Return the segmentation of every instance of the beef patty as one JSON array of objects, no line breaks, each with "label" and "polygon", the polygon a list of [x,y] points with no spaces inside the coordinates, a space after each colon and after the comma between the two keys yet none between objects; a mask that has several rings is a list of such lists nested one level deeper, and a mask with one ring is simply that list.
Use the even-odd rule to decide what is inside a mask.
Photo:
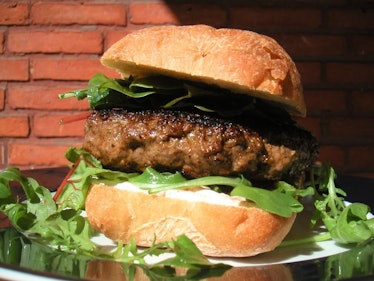
[{"label": "beef patty", "polygon": [[310,133],[293,125],[284,126],[263,120],[254,122],[251,118],[235,122],[224,119],[189,112],[153,110],[140,111],[112,110],[96,110],[88,117],[85,128],[85,140],[82,147],[100,160],[104,167],[130,172],[142,172],[146,167],[150,166],[161,172],[166,171],[172,172],[179,171],[189,178],[194,178],[211,175],[232,176],[241,174],[249,179],[262,180],[296,179],[315,159],[317,155],[317,143]]}]

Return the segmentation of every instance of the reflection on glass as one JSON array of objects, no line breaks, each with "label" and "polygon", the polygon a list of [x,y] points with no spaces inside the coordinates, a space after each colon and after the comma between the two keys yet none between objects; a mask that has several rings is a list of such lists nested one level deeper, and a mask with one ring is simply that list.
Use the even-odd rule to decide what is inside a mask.
[{"label": "reflection on glass", "polygon": [[195,272],[191,271],[187,273],[184,268],[160,267],[149,267],[145,265],[120,263],[110,260],[96,260],[91,257],[58,251],[48,246],[29,240],[13,228],[0,229],[0,263],[20,267],[42,273],[46,273],[91,280],[112,280],[116,281],[133,280],[197,280],[206,279],[214,281],[239,280],[259,281],[264,280],[270,281],[277,280],[340,280],[359,276],[374,275],[374,241],[340,254],[331,256],[321,260],[290,265],[284,264],[262,266],[236,267],[227,270],[219,267],[216,271],[205,272],[200,270]]}]

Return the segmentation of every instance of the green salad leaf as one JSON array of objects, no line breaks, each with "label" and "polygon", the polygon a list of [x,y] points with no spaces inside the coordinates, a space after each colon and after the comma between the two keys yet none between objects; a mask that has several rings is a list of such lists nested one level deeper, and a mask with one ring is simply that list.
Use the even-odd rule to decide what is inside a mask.
[{"label": "green salad leaf", "polygon": [[[51,192],[46,188],[39,185],[34,179],[24,177],[18,168],[8,168],[0,173],[0,193],[7,196],[1,200],[0,211],[7,215],[12,224],[18,231],[34,237],[41,240],[46,240],[49,244],[64,248],[67,250],[90,251],[95,250],[95,245],[89,240],[93,231],[90,225],[80,214],[81,211],[77,211],[70,209],[65,209],[58,211],[58,207],[52,198]],[[23,202],[19,202],[19,199],[14,199],[10,186],[10,182],[19,182],[22,187],[27,199]]]},{"label": "green salad leaf", "polygon": [[[302,204],[293,196],[289,194],[285,193],[278,189],[272,191],[264,189],[258,188],[248,188],[248,186],[242,185],[237,185],[230,194],[234,196],[240,196],[252,201],[266,211],[277,214],[284,217],[288,217],[292,216],[292,214],[301,212],[304,208]],[[313,190],[308,188],[309,193],[298,193],[296,188],[294,194],[307,195],[313,194]]]},{"label": "green salad leaf", "polygon": [[374,240],[372,240],[339,254],[327,257],[324,266],[319,268],[320,274],[319,280],[327,281],[336,280],[371,280],[367,278],[370,276],[374,276]]},{"label": "green salad leaf", "polygon": [[[115,79],[109,78],[99,72],[98,74],[91,78],[86,89],[77,90],[65,93],[59,95],[60,98],[66,98],[75,97],[80,100],[87,98],[89,104],[92,109],[105,107],[106,108],[111,108],[113,104],[117,107],[124,105],[130,105],[135,106],[140,101],[136,99],[143,99],[149,96],[157,95],[168,96],[171,92],[180,91],[180,96],[184,95],[184,84],[179,80],[159,76],[146,78],[134,79],[132,76],[127,79]],[[175,97],[170,96],[168,100],[171,104]],[[162,104],[158,104],[158,106],[162,106]]]},{"label": "green salad leaf", "polygon": [[71,147],[66,153],[66,158],[73,163],[70,171],[58,189],[54,198],[58,205],[60,210],[66,208],[71,208],[77,210],[84,209],[85,199],[88,191],[92,183],[96,181],[113,184],[126,181],[138,174],[124,173],[103,169],[101,163],[95,158],[93,156],[82,149],[72,148]]},{"label": "green salad leaf", "polygon": [[314,217],[312,218],[311,225],[314,226],[320,219],[328,230],[328,235],[323,235],[327,239],[332,239],[339,243],[346,244],[360,244],[374,239],[374,218],[369,216],[370,208],[365,204],[354,202],[348,205],[345,201],[346,193],[335,185],[336,174],[333,168],[329,165],[325,163],[323,165],[314,167],[310,182],[306,184],[311,186],[315,189],[314,202],[316,210]]},{"label": "green salad leaf", "polygon": [[138,109],[171,109],[196,110],[204,112],[216,113],[222,116],[229,117],[241,116],[244,112],[272,122],[294,122],[287,112],[248,95],[234,94],[227,95],[227,90],[216,87],[208,87],[200,84],[164,76],[155,76],[140,78],[131,77],[120,79],[109,78],[103,74],[99,73],[92,77],[88,83],[87,88],[67,92],[59,95],[60,99],[69,98],[75,98],[79,100],[86,99],[91,109],[117,108]]},{"label": "green salad leaf", "polygon": [[12,227],[0,229],[0,262],[39,272],[52,272],[56,274],[72,277],[84,278],[86,272],[87,264],[92,258],[90,257],[71,252],[63,252],[56,249],[40,243],[33,239],[29,239]]},{"label": "green salad leaf", "polygon": [[[8,168],[0,172],[0,211],[7,215],[14,228],[19,232],[31,239],[39,243],[55,247],[56,250],[99,259],[108,259],[124,263],[139,264],[149,274],[153,275],[171,277],[174,269],[171,267],[183,267],[188,269],[184,280],[195,280],[191,276],[218,276],[231,267],[223,264],[213,264],[202,254],[190,239],[183,235],[173,240],[155,244],[144,250],[137,249],[135,239],[123,246],[120,242],[113,251],[108,251],[93,242],[92,237],[96,235],[85,216],[82,216],[82,209],[69,207],[74,202],[81,204],[78,200],[66,200],[70,203],[60,203],[53,200],[50,190],[40,185],[33,179],[23,176],[20,170],[16,168]],[[18,198],[13,198],[10,182],[16,182],[21,185],[26,196],[25,200],[21,202]],[[163,253],[174,253],[173,257],[153,265],[147,264],[145,257],[150,256],[159,256]],[[82,154],[75,150],[67,152],[70,158],[78,161]],[[69,189],[75,191],[69,194],[74,197],[75,193],[83,192],[72,185]],[[94,161],[89,161],[85,159],[78,162],[91,165]],[[93,176],[96,167],[88,167],[92,170],[88,178]],[[106,175],[106,171],[98,170],[102,172],[105,178],[109,178],[114,175]],[[8,257],[14,262],[18,257]],[[12,247],[20,247],[15,244],[8,244]],[[79,170],[83,167],[78,167],[74,171]]]},{"label": "green salad leaf", "polygon": [[[159,173],[155,170],[151,168],[147,168],[141,175],[129,179],[129,182],[133,183],[141,189],[145,189],[152,193],[174,189],[182,189],[202,186],[211,187],[220,186],[231,187],[232,191],[228,194],[232,196],[241,196],[255,203],[261,208],[269,212],[285,217],[289,217],[295,212],[301,212],[303,208],[302,204],[294,197],[300,194],[297,189],[293,186],[293,194],[283,192],[279,189],[271,191],[253,186],[250,181],[242,177],[232,178],[233,177],[210,176],[189,180],[186,179],[179,173],[172,174],[168,173]],[[306,195],[304,191],[302,193]]]},{"label": "green salad leaf", "polygon": [[129,181],[142,189],[145,189],[152,193],[174,189],[183,189],[203,186],[210,187],[214,190],[218,186],[231,187],[231,192],[228,193],[232,196],[241,196],[253,202],[259,207],[269,212],[276,214],[280,216],[289,217],[295,212],[301,212],[303,208],[302,204],[294,197],[297,195],[305,194],[304,191],[299,193],[297,188],[293,187],[293,194],[283,192],[279,189],[270,191],[265,189],[253,186],[250,181],[242,177],[232,177],[208,176],[195,179],[187,180],[180,174],[159,173],[151,168],[147,168],[142,174],[137,177],[130,178]]},{"label": "green salad leaf", "polygon": [[[29,239],[13,228],[0,229],[0,262],[40,272],[50,272],[68,277],[88,279],[97,273],[96,267],[101,264],[106,265],[118,265],[122,267],[124,273],[128,280],[134,280],[139,274],[149,277],[149,280],[159,281],[163,280],[176,281],[182,280],[186,281],[198,280],[220,276],[225,272],[231,267],[223,264],[211,264],[197,251],[191,250],[194,246],[189,239],[184,236],[178,237],[176,240],[169,243],[155,245],[148,250],[145,254],[137,249],[133,240],[127,247],[132,249],[121,257],[117,257],[101,255],[95,256],[86,255],[72,252],[63,252],[50,247],[34,239]],[[176,248],[176,256],[167,260],[152,264],[147,264],[143,257],[147,255],[158,255],[175,248]],[[185,268],[185,274],[177,274],[176,269],[177,264],[179,268]],[[189,248],[187,257],[184,250],[187,246]],[[140,273],[136,269],[140,269]]]},{"label": "green salad leaf", "polygon": [[332,226],[330,224],[330,232],[335,241],[345,244],[354,243],[361,243],[370,240],[374,235],[374,218],[368,220],[367,216],[370,210],[368,206],[364,204],[360,203],[354,203],[349,205],[344,209],[336,220],[336,224]]},{"label": "green salad leaf", "polygon": [[84,208],[85,197],[89,188],[93,182],[104,182],[110,185],[114,185],[117,183],[128,181],[140,188],[146,190],[150,193],[154,193],[174,189],[182,189],[205,186],[214,190],[222,186],[231,189],[230,195],[243,197],[255,203],[259,207],[269,212],[286,217],[290,217],[293,213],[303,211],[303,205],[294,197],[310,195],[313,189],[309,189],[309,193],[289,185],[288,184],[287,189],[278,188],[272,191],[253,186],[252,183],[243,177],[232,177],[210,176],[189,180],[185,178],[179,173],[160,173],[149,166],[142,174],[132,173],[126,173],[104,169],[95,160],[86,161],[83,159],[92,157],[85,151],[72,148],[67,152],[68,158],[70,154],[75,156],[71,160],[76,161],[74,173],[71,174],[66,182],[66,186],[62,185],[63,190],[57,199],[62,207],[69,207],[75,209],[79,209]]}]

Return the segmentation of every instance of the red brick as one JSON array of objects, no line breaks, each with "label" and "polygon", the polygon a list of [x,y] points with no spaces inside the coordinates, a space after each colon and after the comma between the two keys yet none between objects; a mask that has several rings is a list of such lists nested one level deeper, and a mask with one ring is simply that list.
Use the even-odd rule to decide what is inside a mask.
[{"label": "red brick", "polygon": [[317,62],[296,62],[296,66],[301,76],[301,80],[303,84],[314,83],[320,83],[321,81],[321,64]]},{"label": "red brick", "polygon": [[100,54],[102,51],[102,40],[100,32],[90,32],[76,31],[72,32],[54,31],[47,32],[43,31],[29,32],[31,31],[10,31],[8,37],[8,49],[10,52],[33,53],[92,53]]},{"label": "red brick", "polygon": [[374,169],[374,147],[372,146],[353,146],[348,148],[348,162],[350,166],[355,168],[356,171],[364,172],[365,171],[369,171]]},{"label": "red brick", "polygon": [[209,25],[216,26],[222,26],[226,24],[226,17],[227,19],[226,11],[217,5],[201,4],[175,4],[153,3],[137,3],[130,5],[130,19],[131,23],[138,24],[194,24],[202,22]]},{"label": "red brick", "polygon": [[117,31],[115,32],[110,32],[106,35],[105,42],[105,50],[106,50],[110,47],[115,43],[121,39],[130,32],[126,31]]},{"label": "red brick", "polygon": [[44,110],[85,110],[89,108],[87,100],[83,100],[79,101],[75,98],[61,99],[57,98],[59,94],[74,90],[81,89],[87,87],[87,82],[79,84],[72,84],[70,83],[66,85],[54,83],[53,85],[26,86],[24,85],[9,85],[7,92],[7,102],[12,109],[21,109]]},{"label": "red brick", "polygon": [[374,16],[374,9],[361,9],[358,7],[356,8],[348,7],[341,9],[332,9],[328,10],[328,27],[333,28],[356,29],[361,29],[368,30],[374,28],[374,21],[372,20]]},{"label": "red brick", "polygon": [[373,77],[374,73],[373,68],[373,64],[367,63],[359,63],[351,62],[353,63],[346,62],[348,63],[327,63],[326,68],[326,77],[328,82],[345,83],[373,83]]},{"label": "red brick", "polygon": [[0,80],[22,81],[27,81],[29,78],[29,63],[28,59],[8,58],[1,58],[0,61]]},{"label": "red brick", "polygon": [[342,36],[328,35],[296,34],[298,35],[283,34],[279,35],[275,34],[270,36],[277,40],[279,44],[283,46],[286,51],[292,56],[316,56],[339,55],[343,55],[347,53],[347,45],[346,38]]},{"label": "red brick", "polygon": [[299,125],[309,131],[319,140],[321,137],[321,122],[319,118],[305,117],[307,118],[295,118],[295,119]]},{"label": "red brick", "polygon": [[0,111],[4,109],[5,103],[5,89],[4,87],[0,87]]},{"label": "red brick", "polygon": [[230,9],[231,25],[233,27],[254,30],[261,28],[283,28],[281,29],[295,28],[299,29],[304,28],[310,29],[317,28],[321,25],[322,19],[322,12],[318,9],[309,8],[301,9],[293,8],[295,9],[283,8],[263,8],[243,6],[235,6]]},{"label": "red brick", "polygon": [[202,23],[216,27],[220,27],[227,26],[228,12],[219,5],[207,4],[183,4],[179,5],[169,4],[171,9],[178,18],[181,24],[187,25],[191,24]]},{"label": "red brick", "polygon": [[339,170],[345,167],[345,150],[343,147],[331,145],[321,145],[319,151],[319,161],[329,163],[336,169]]},{"label": "red brick", "polygon": [[126,9],[125,5],[119,4],[90,4],[82,2],[73,2],[63,3],[55,1],[57,2],[38,2],[32,5],[31,12],[31,19],[34,24],[59,24],[63,25],[80,24],[90,24],[97,25],[101,24],[106,25],[126,25]]},{"label": "red brick", "polygon": [[95,73],[101,72],[111,76],[111,77],[118,76],[114,71],[108,69],[101,65],[98,58],[74,58],[70,59],[64,58],[36,58],[31,61],[32,67],[32,78],[37,80],[40,79],[65,80],[77,80],[86,81],[90,79]]},{"label": "red brick", "polygon": [[0,137],[27,137],[29,134],[29,126],[28,117],[26,116],[0,116]]},{"label": "red brick", "polygon": [[181,23],[173,12],[167,4],[161,3],[136,3],[130,5],[129,9],[130,17],[130,22],[134,24],[179,24]]},{"label": "red brick", "polygon": [[84,132],[83,127],[84,129],[85,118],[79,121],[68,123],[61,123],[62,119],[68,115],[50,115],[52,114],[45,115],[39,114],[33,117],[33,132],[35,136],[40,137],[84,137]]},{"label": "red brick", "polygon": [[348,174],[352,176],[359,177],[363,178],[374,179],[374,172],[369,171],[365,172],[360,171],[356,171],[354,172],[344,173],[348,175]]},{"label": "red brick", "polygon": [[64,144],[44,144],[39,142],[37,143],[13,143],[9,144],[8,151],[8,164],[18,166],[22,165],[24,166],[28,165],[35,166],[46,166],[50,167],[57,166],[67,166],[69,162],[65,159],[65,154],[70,145]]},{"label": "red brick", "polygon": [[28,18],[29,14],[28,9],[28,4],[26,3],[17,3],[14,1],[10,1],[10,3],[0,3],[0,25],[23,25],[28,23]]},{"label": "red brick", "polygon": [[367,56],[374,55],[374,38],[372,35],[362,36],[357,35],[353,37],[351,41],[352,47],[352,53],[356,55]]},{"label": "red brick", "polygon": [[321,91],[305,91],[304,94],[306,104],[308,110],[308,114],[315,115],[319,115],[323,113],[332,113],[336,114],[339,113],[343,113],[347,111],[347,98],[345,92],[337,91],[325,91],[319,90]]},{"label": "red brick", "polygon": [[327,137],[331,138],[336,139],[340,142],[360,142],[374,139],[374,129],[373,131],[374,118],[361,118],[357,117],[353,118],[345,117],[335,117],[327,119]]},{"label": "red brick", "polygon": [[352,101],[351,103],[353,108],[353,112],[357,115],[367,115],[374,116],[374,93],[373,91],[371,91],[366,92],[354,92],[352,95]]},{"label": "red brick", "polygon": [[5,155],[4,151],[5,149],[4,144],[0,143],[0,169],[6,168],[4,167],[6,166],[5,163],[6,165],[5,159]]},{"label": "red brick", "polygon": [[0,32],[0,53],[1,55],[4,51],[4,33],[2,32]]}]

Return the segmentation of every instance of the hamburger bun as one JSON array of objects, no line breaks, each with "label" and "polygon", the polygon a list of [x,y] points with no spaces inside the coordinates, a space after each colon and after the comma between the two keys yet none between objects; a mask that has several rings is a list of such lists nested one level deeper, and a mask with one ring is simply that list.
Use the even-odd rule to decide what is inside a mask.
[{"label": "hamburger bun", "polygon": [[116,70],[124,77],[132,76],[139,77],[157,74],[209,84],[238,93],[254,96],[277,104],[281,106],[293,115],[305,116],[306,112],[300,76],[294,63],[290,57],[280,45],[273,39],[264,35],[249,31],[234,29],[217,29],[204,25],[195,25],[191,26],[157,26],[143,29],[128,34],[109,48],[100,59],[103,65]]},{"label": "hamburger bun", "polygon": [[295,215],[289,218],[281,217],[265,211],[248,202],[240,197],[235,197],[209,190],[197,188],[196,190],[174,190],[153,194],[141,190],[127,183],[115,187],[102,184],[96,184],[91,187],[86,199],[86,210],[90,224],[99,229],[107,236],[115,240],[120,240],[127,244],[134,237],[138,246],[150,247],[154,243],[171,240],[182,234],[187,235],[206,256],[225,257],[246,257],[273,250],[282,241],[293,225]]}]

